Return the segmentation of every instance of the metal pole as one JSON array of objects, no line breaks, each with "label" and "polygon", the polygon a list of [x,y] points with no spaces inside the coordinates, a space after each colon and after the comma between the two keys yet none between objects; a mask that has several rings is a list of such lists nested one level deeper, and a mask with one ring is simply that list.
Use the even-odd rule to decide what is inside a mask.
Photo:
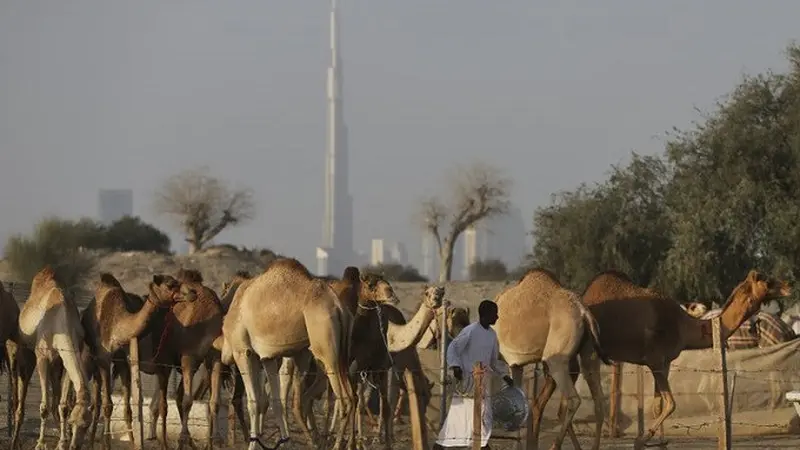
[{"label": "metal pole", "polygon": [[441,387],[440,410],[440,418],[439,423],[440,429],[442,428],[446,417],[447,391],[446,384],[447,368],[446,353],[447,347],[446,342],[448,333],[447,332],[447,312],[448,304],[445,302],[440,309],[441,311],[441,323],[440,327],[441,333],[439,341],[440,359],[440,383]]}]

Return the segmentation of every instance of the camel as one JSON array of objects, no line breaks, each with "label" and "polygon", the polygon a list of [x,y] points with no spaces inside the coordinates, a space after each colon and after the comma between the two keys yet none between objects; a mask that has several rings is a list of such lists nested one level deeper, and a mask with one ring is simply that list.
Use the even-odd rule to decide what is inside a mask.
[{"label": "camel", "polygon": [[[793,340],[798,337],[790,325],[785,322],[778,316],[762,310],[760,310],[742,323],[726,340],[726,347],[731,350],[768,347]],[[711,319],[720,315],[722,310],[714,309],[704,313],[700,318],[705,319]]]},{"label": "camel", "polygon": [[[414,392],[424,393],[426,382],[416,377],[409,372],[416,358],[405,356],[399,361],[393,359],[400,351],[411,350],[416,357],[416,345],[441,306],[445,287],[437,286],[425,287],[422,300],[414,316],[408,322],[398,309],[391,305],[367,302],[361,304],[353,326],[353,343],[351,349],[351,373],[361,373],[362,382],[356,394],[358,430],[361,437],[361,407],[363,403],[363,389],[370,374],[377,375],[372,377],[381,394],[381,409],[379,419],[383,443],[391,445],[392,431],[390,413],[390,398],[387,388],[388,377],[395,375],[394,368],[404,375],[403,379],[412,384]],[[413,442],[427,442],[426,429],[424,422],[425,417],[419,415],[420,406],[411,409],[412,431]],[[419,373],[415,375],[424,378],[424,374]],[[413,401],[420,405],[418,398]]]},{"label": "camel", "polygon": [[[530,269],[515,285],[508,286],[496,296],[499,317],[494,327],[498,338],[500,355],[510,367],[515,385],[519,386],[522,382],[524,365],[544,362],[545,382],[542,388],[543,395],[539,395],[531,410],[533,437],[528,439],[528,449],[538,449],[538,438],[543,409],[556,386],[562,392],[564,413],[561,418],[561,428],[551,449],[560,448],[581,401],[570,375],[570,362],[578,352],[590,358],[593,348],[606,364],[610,363],[606,357],[600,344],[600,331],[596,320],[577,294],[563,287],[552,272],[539,268]],[[583,373],[596,400],[601,392],[600,371]],[[599,448],[599,440],[602,424],[601,420],[597,426],[595,449]],[[595,413],[602,416],[602,406],[595,401]]]},{"label": "camel", "polygon": [[[80,449],[90,420],[89,400],[86,372],[79,359],[84,337],[77,306],[72,298],[66,294],[63,285],[58,281],[56,273],[51,266],[46,266],[33,277],[30,295],[19,315],[19,337],[21,346],[34,352],[41,388],[40,416],[41,420],[37,449],[45,449],[44,436],[49,409],[56,400],[51,398],[46,386],[52,386],[54,396],[61,397],[58,407],[60,422],[59,448],[65,448],[67,444],[67,425],[72,424],[72,438],[68,445],[70,449]],[[15,426],[15,441],[24,416],[20,411],[24,406],[29,376],[20,370],[17,381],[17,412],[18,422]],[[69,386],[66,381],[71,382],[76,391],[75,405],[67,418]],[[60,377],[62,369],[66,371],[68,377],[60,388],[52,381]]]},{"label": "camel", "polygon": [[145,329],[153,315],[162,308],[168,308],[177,302],[187,301],[191,302],[195,300],[197,294],[170,276],[154,275],[149,286],[149,294],[137,312],[130,312],[131,305],[142,302],[141,298],[130,299],[117,279],[109,273],[102,273],[96,283],[94,297],[82,314],[81,321],[86,335],[85,339],[93,368],[96,404],[89,441],[93,442],[98,418],[100,413],[99,396],[102,391],[102,406],[105,428],[103,443],[104,448],[110,448],[110,428],[113,405],[111,401],[112,379],[111,375],[112,363],[122,382],[125,405],[124,417],[129,430],[129,439],[133,443],[132,414],[130,403],[131,375],[126,353],[128,344],[133,337],[138,337]]},{"label": "camel", "polygon": [[[693,318],[673,300],[665,297],[650,289],[637,286],[623,273],[609,269],[596,275],[584,291],[583,298],[603,331],[600,337],[600,347],[614,361],[647,366],[653,374],[656,400],[653,405],[656,420],[644,435],[636,437],[634,449],[642,449],[669,416],[674,412],[675,404],[668,380],[670,364],[684,349],[702,349],[712,347],[712,321]],[[792,290],[784,281],[765,276],[752,269],[743,281],[736,286],[723,306],[721,316],[721,331],[723,339],[727,339],[742,323],[758,311],[763,302],[789,296]],[[600,364],[593,358],[584,358],[582,353],[581,358],[582,371],[597,373]],[[591,392],[595,400],[602,398],[602,392]],[[595,419],[602,425],[603,418],[601,409]],[[626,322],[624,328],[617,325]]]},{"label": "camel", "polygon": [[[322,364],[347,421],[342,422],[335,441],[337,447],[342,443],[348,422],[352,424],[353,412],[353,395],[347,370],[353,318],[346,306],[327,283],[315,277],[298,260],[291,258],[279,258],[257,277],[234,284],[230,289],[233,295],[233,300],[223,322],[222,362],[229,365],[235,362],[243,379],[247,395],[250,420],[250,450],[257,450],[261,433],[265,402],[264,385],[258,363],[264,366],[272,393],[280,392],[278,374],[280,359],[287,356],[294,356],[306,349]],[[273,394],[270,400],[280,427],[280,442],[289,441],[288,428],[279,397]],[[354,444],[353,428],[350,427],[349,443]],[[308,367],[301,367],[301,361],[296,361],[302,373]]]},{"label": "camel", "polygon": [[[352,314],[356,313],[360,302],[369,302],[395,304],[399,302],[390,283],[378,274],[362,274],[356,267],[350,266],[345,269],[342,279],[331,277],[317,277],[325,280]],[[316,428],[310,413],[313,399],[321,395],[322,391],[310,392],[304,408],[301,404],[302,394],[308,388],[318,387],[327,388],[327,384],[322,387],[309,382],[316,378],[316,372],[300,374],[294,357],[283,357],[280,366],[280,398],[283,409],[284,420],[288,420],[288,397],[294,385],[295,401],[293,411],[298,422],[306,423],[300,427],[306,432],[306,439],[312,439],[311,430]],[[232,280],[223,284],[222,297],[223,308],[227,310],[233,299],[234,292],[230,287],[253,277],[247,272],[241,271],[236,273]],[[237,374],[232,403],[243,429],[247,428],[244,424],[241,408],[241,399],[242,391],[239,387],[241,378]],[[313,372],[314,362],[309,359],[309,362],[302,362],[303,367],[310,364],[309,370]],[[224,336],[214,343],[215,348],[221,349]],[[295,357],[310,358],[310,352],[301,352]],[[303,384],[295,384],[295,378],[304,379]]]},{"label": "camel", "polygon": [[[440,327],[442,313],[446,309],[447,331],[447,340],[445,346],[460,333],[462,329],[470,324],[470,309],[459,307],[437,308],[435,318],[430,323],[416,347],[418,349],[438,348],[441,335]],[[396,366],[419,366],[419,370],[411,369],[414,373],[422,371],[417,351],[412,352],[407,349],[393,355],[396,363],[395,373],[402,373]],[[392,417],[393,423],[402,423],[402,414],[404,403],[408,398],[406,382],[401,378],[397,386],[399,389],[397,399]],[[429,381],[426,395],[430,395],[434,383]],[[429,397],[425,403],[426,407],[430,399]],[[408,361],[401,364],[400,360]],[[367,408],[370,418],[372,417]]]},{"label": "camel", "polygon": [[[150,405],[151,419],[149,439],[154,439],[156,435],[156,417],[161,418],[162,447],[167,448],[166,422],[168,381],[173,367],[177,367],[182,376],[182,381],[175,393],[175,400],[181,422],[181,431],[179,441],[179,448],[187,445],[194,446],[188,427],[188,418],[193,404],[192,385],[193,375],[202,362],[211,366],[211,380],[212,386],[220,382],[221,365],[219,360],[206,362],[215,341],[222,333],[223,310],[221,301],[214,291],[203,284],[203,278],[198,271],[190,269],[180,269],[174,278],[194,292],[193,302],[175,302],[170,309],[153,318],[147,332],[149,339],[141,339],[140,368],[143,372],[157,375],[159,383]],[[212,397],[209,403],[209,429],[214,430],[214,423],[218,410],[218,397],[219,389],[212,389]],[[207,445],[211,446],[213,437],[209,432]]]}]

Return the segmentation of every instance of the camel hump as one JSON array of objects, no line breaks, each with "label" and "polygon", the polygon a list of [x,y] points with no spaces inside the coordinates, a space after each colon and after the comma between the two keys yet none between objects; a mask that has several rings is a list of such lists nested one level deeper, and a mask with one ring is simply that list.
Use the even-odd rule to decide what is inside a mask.
[{"label": "camel hump", "polygon": [[353,283],[360,281],[360,272],[358,268],[353,266],[349,266],[345,268],[342,279],[345,281],[349,281]]},{"label": "camel hump", "polygon": [[561,285],[560,281],[556,275],[551,271],[545,268],[541,267],[534,267],[525,272],[520,278],[518,282],[522,283],[521,282],[527,278],[532,277],[539,277],[548,278],[555,283]]},{"label": "camel hump", "polygon": [[313,278],[311,274],[305,266],[298,260],[294,258],[278,258],[265,270],[265,273],[275,271],[291,272],[309,279]]},{"label": "camel hump", "polygon": [[188,269],[180,268],[176,275],[176,279],[183,283],[192,283],[203,284],[203,278],[201,274],[198,270],[194,269]]},{"label": "camel hump", "polygon": [[122,288],[122,287],[118,280],[110,273],[105,272],[100,275],[100,284],[106,287],[111,287],[109,288],[117,287]]}]

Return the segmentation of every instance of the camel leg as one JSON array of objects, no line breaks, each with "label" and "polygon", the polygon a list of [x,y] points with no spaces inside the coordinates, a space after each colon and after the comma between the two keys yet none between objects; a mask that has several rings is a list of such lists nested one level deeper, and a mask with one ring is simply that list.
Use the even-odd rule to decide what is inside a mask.
[{"label": "camel leg", "polygon": [[407,390],[401,389],[398,390],[397,402],[392,415],[394,423],[399,424],[403,423],[402,414],[402,410],[405,399],[406,401]]},{"label": "camel leg", "polygon": [[[297,369],[295,358],[289,357],[281,358],[280,377],[280,399],[286,419],[288,422],[289,398],[295,379],[301,379],[303,374],[301,372],[296,378],[295,376]],[[295,398],[293,402],[299,402],[299,398]],[[277,391],[274,395],[278,395]]]},{"label": "camel leg", "polygon": [[90,382],[92,389],[91,401],[93,406],[92,409],[92,419],[88,433],[88,442],[90,446],[94,445],[100,413],[100,406],[102,402],[102,398],[101,385],[98,373],[93,373],[92,378],[89,382]]},{"label": "camel leg", "polygon": [[397,383],[389,383],[389,378],[394,376],[394,372],[392,368],[388,372],[379,375],[379,385],[380,403],[379,420],[381,427],[383,444],[387,448],[391,448],[392,444],[393,431],[392,427],[393,423],[390,416],[391,410],[391,403],[390,401],[392,393],[389,392],[390,384],[396,386]]},{"label": "camel leg", "polygon": [[182,383],[184,395],[177,407],[182,412],[181,421],[181,431],[179,441],[179,449],[187,444],[192,448],[196,448],[190,434],[188,424],[190,412],[193,405],[192,384],[193,375],[196,369],[194,361],[192,357],[188,355],[181,355],[181,361]]},{"label": "camel leg", "polygon": [[[601,360],[594,355],[594,350],[589,346],[585,346],[581,353],[581,369],[590,391],[594,403],[595,421],[595,435],[592,448],[594,450],[600,450],[600,444],[604,419],[604,400],[600,368]],[[574,443],[577,439],[570,423],[570,436]],[[573,378],[573,386],[577,378],[577,373]]]},{"label": "camel leg", "polygon": [[50,362],[43,356],[37,356],[37,363],[36,367],[39,375],[41,396],[40,407],[40,431],[36,446],[36,450],[46,450],[45,437],[46,421],[49,413],[48,408],[50,404],[50,384],[49,380],[50,376]]},{"label": "camel leg", "polygon": [[556,383],[553,377],[550,375],[549,366],[544,363],[543,378],[543,384],[531,408],[532,436],[528,436],[527,443],[527,450],[538,450],[538,444],[542,415],[543,410],[556,388]]},{"label": "camel leg", "polygon": [[[131,401],[132,389],[131,369],[127,361],[116,361],[113,366],[119,373],[120,379],[122,386],[122,393],[125,423],[128,431],[128,436],[129,442],[134,442],[133,426]],[[155,400],[156,396],[153,396],[151,402]]]},{"label": "camel leg", "polygon": [[[151,401],[148,408],[150,411],[150,421],[148,429],[148,434],[145,440],[156,440],[157,438],[156,430],[160,407],[160,400],[161,400],[159,383],[157,383],[151,396]],[[158,380],[158,372],[155,373]]]},{"label": "camel leg", "polygon": [[[297,374],[294,378],[293,391],[295,395],[293,407],[294,417],[308,442],[308,446],[315,447],[318,443],[318,434],[315,421],[313,418],[313,386],[308,390],[304,389],[309,372],[312,356],[311,352],[302,352],[293,359],[291,370]],[[281,386],[282,391],[285,387]]]},{"label": "camel leg", "polygon": [[548,360],[547,363],[550,367],[551,375],[563,397],[561,402],[566,402],[566,410],[562,422],[559,434],[550,450],[560,449],[567,432],[568,427],[571,423],[574,416],[581,402],[581,400],[573,384],[569,371],[569,359],[559,357]]},{"label": "camel leg", "polygon": [[[158,398],[158,403],[154,406],[158,408],[158,416],[154,414],[151,416],[153,419],[153,433],[155,437],[155,430],[156,416],[161,420],[161,439],[162,449],[167,450],[169,449],[167,430],[167,409],[168,411],[167,395],[170,375],[172,370],[169,368],[160,368],[157,373],[158,385],[158,390],[157,395],[152,398]],[[153,405],[151,405],[151,412],[154,410]]]},{"label": "camel leg", "polygon": [[68,377],[64,377],[62,372],[59,380],[54,380],[54,397],[59,396],[59,403],[58,407],[60,424],[60,440],[58,448],[66,450],[69,439],[68,419],[68,415],[70,408],[71,381]]},{"label": "camel leg", "polygon": [[247,397],[248,411],[250,418],[249,435],[249,450],[259,450],[258,442],[262,427],[262,423],[260,415],[261,405],[263,401],[263,382],[261,382],[261,370],[257,366],[256,356],[249,352],[235,351],[233,356],[242,378]]},{"label": "camel leg", "polygon": [[[569,360],[569,371],[573,386],[575,385],[581,369],[577,358],[574,357]],[[575,433],[572,423],[570,422],[567,427],[567,432],[574,448],[581,449],[580,443]],[[567,399],[563,394],[559,405],[558,418],[559,420],[563,420],[568,404]],[[599,429],[598,434],[602,429],[602,420],[596,423]],[[597,413],[598,402],[595,402],[595,413]],[[599,446],[599,433],[596,437]],[[597,369],[599,375],[599,366]],[[600,413],[602,417],[602,409]]]},{"label": "camel leg", "polygon": [[653,375],[657,388],[660,392],[665,406],[659,417],[655,421],[652,427],[642,436],[637,437],[633,448],[637,450],[644,448],[646,443],[651,439],[660,428],[663,423],[675,410],[675,403],[668,380],[669,370],[669,366],[663,367],[654,365],[649,367]]},{"label": "camel leg", "polygon": [[25,414],[25,401],[29,384],[34,371],[37,360],[34,353],[25,348],[17,347],[17,361],[16,365],[17,369],[15,385],[17,389],[15,409],[14,426],[12,435],[11,448],[14,450],[19,450],[21,446],[19,439],[20,430],[24,422]]},{"label": "camel leg", "polygon": [[[87,377],[83,367],[79,359],[80,353],[79,349],[67,342],[59,342],[54,339],[54,344],[57,348],[67,375],[75,390],[75,404],[71,412],[69,420],[72,426],[72,435],[70,445],[70,449],[77,449],[81,448],[87,430],[91,419],[91,413],[88,407],[89,399]],[[74,338],[71,340],[76,343],[77,339]]]},{"label": "camel leg", "polygon": [[[289,439],[287,417],[283,410],[280,397],[280,386],[279,367],[280,361],[276,358],[263,360],[262,365],[266,373],[271,392],[275,393],[270,398],[271,406],[278,422],[281,437],[279,441],[284,442]],[[309,431],[304,429],[304,432],[311,443],[313,439],[310,435]],[[300,416],[300,426],[305,429],[305,423]]]},{"label": "camel leg", "polygon": [[222,386],[221,378],[222,374],[222,364],[220,360],[215,358],[211,364],[209,382],[210,398],[208,404],[208,422],[207,449],[213,449],[215,439],[219,438],[216,421],[219,411],[219,403],[220,393]]},{"label": "camel leg", "polygon": [[245,389],[243,379],[235,365],[230,367],[230,368],[234,381],[233,392],[231,396],[231,406],[234,410],[240,425],[243,439],[247,441],[249,433],[249,425],[246,420],[244,409],[243,399],[245,395]]},{"label": "camel leg", "polygon": [[102,438],[102,449],[110,449],[111,445],[111,418],[113,410],[113,405],[111,397],[111,378],[110,367],[103,364],[99,369],[99,374],[101,386],[102,406],[102,410],[104,421],[104,432]]}]

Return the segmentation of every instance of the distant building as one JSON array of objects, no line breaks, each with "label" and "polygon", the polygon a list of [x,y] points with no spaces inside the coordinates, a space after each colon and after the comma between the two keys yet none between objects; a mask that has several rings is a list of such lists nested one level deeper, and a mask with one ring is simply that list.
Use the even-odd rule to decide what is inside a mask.
[{"label": "distant building", "polygon": [[408,258],[406,249],[404,244],[400,242],[396,242],[391,244],[386,240],[381,238],[376,239],[372,239],[371,250],[370,265],[393,264],[397,264],[404,265],[408,264]]},{"label": "distant building", "polygon": [[438,260],[438,253],[434,239],[429,233],[425,232],[422,237],[422,250],[421,248],[422,262],[421,267],[422,269],[421,274],[430,280],[434,280],[438,278],[437,268]]},{"label": "distant building", "polygon": [[109,224],[125,216],[133,216],[133,193],[131,189],[100,189],[98,192],[98,211],[99,221],[105,224]]},{"label": "distant building", "polygon": [[390,256],[391,260],[403,266],[408,265],[408,253],[405,245],[401,242],[395,242],[390,249]]},{"label": "distant building", "polygon": [[470,267],[477,261],[492,259],[501,260],[510,271],[523,263],[527,252],[527,233],[524,219],[519,208],[512,206],[506,215],[492,217],[477,223],[465,230],[463,234],[463,259],[454,257],[454,261],[463,261],[462,272],[463,277],[468,280]]}]

